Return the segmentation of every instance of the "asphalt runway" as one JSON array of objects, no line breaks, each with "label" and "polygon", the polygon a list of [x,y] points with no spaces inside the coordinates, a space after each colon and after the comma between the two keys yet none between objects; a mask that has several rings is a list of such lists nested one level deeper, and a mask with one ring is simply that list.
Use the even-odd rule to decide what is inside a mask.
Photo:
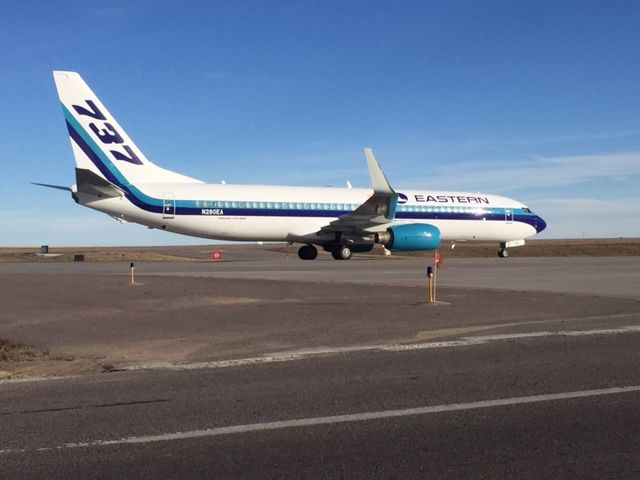
[{"label": "asphalt runway", "polygon": [[[136,265],[138,285],[130,286],[127,263],[104,264],[42,263],[0,264],[0,336],[48,350],[57,358],[40,366],[42,375],[67,374],[60,378],[0,380],[0,478],[640,478],[640,291],[638,258],[496,259],[459,259],[447,261],[439,274],[438,306],[425,303],[424,259],[369,259],[305,262],[269,251],[231,249],[223,262],[148,263]],[[31,375],[38,375],[38,368],[23,368]]]}]

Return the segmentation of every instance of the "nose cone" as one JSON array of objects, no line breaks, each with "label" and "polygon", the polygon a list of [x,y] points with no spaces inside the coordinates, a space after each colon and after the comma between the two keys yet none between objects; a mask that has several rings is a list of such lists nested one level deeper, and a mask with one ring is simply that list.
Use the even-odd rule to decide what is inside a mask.
[{"label": "nose cone", "polygon": [[535,223],[534,221],[534,226],[536,230],[537,233],[539,233],[546,229],[547,225],[547,224],[540,216],[536,216]]}]

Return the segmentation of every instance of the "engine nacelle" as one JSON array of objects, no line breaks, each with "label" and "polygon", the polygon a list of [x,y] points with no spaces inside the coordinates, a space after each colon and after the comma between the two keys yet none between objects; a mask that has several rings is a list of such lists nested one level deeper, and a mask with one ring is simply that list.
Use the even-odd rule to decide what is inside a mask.
[{"label": "engine nacelle", "polygon": [[399,251],[434,250],[440,248],[441,238],[439,229],[433,225],[423,224],[409,224],[405,225],[399,225],[388,228],[385,232],[375,234],[375,242],[383,244],[388,250]]}]

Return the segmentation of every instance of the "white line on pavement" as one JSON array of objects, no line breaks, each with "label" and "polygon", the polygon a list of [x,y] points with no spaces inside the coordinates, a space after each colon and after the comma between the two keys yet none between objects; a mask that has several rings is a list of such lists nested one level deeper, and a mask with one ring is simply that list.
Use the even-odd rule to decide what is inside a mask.
[{"label": "white line on pavement", "polygon": [[123,438],[107,440],[95,440],[86,442],[70,443],[53,447],[42,447],[30,449],[12,449],[0,450],[0,454],[11,454],[97,447],[132,444],[142,444],[228,435],[263,431],[357,422],[461,411],[547,402],[640,392],[640,385],[598,389],[517,397],[462,403],[457,403],[424,407],[359,413],[278,421],[221,427],[153,435],[132,436]]},{"label": "white line on pavement", "polygon": [[547,337],[574,337],[604,335],[613,335],[640,332],[640,324],[612,329],[604,329],[569,331],[542,331],[536,332],[463,337],[454,340],[446,341],[409,344],[366,345],[346,347],[324,348],[275,353],[257,357],[205,362],[183,363],[167,363],[163,362],[128,366],[123,367],[124,370],[180,370],[213,369],[274,363],[289,362],[321,356],[372,351],[385,352],[397,352],[471,346],[475,346],[499,341]]}]

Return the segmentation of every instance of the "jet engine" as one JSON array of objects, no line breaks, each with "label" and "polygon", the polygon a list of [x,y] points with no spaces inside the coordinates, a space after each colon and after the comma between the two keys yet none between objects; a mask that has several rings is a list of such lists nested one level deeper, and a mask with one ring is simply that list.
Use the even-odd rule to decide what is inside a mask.
[{"label": "jet engine", "polygon": [[425,224],[409,224],[405,225],[399,225],[388,228],[385,232],[375,234],[375,242],[382,244],[388,249],[394,251],[429,250],[435,250],[439,248],[441,241],[441,237],[439,229],[433,225]]}]

